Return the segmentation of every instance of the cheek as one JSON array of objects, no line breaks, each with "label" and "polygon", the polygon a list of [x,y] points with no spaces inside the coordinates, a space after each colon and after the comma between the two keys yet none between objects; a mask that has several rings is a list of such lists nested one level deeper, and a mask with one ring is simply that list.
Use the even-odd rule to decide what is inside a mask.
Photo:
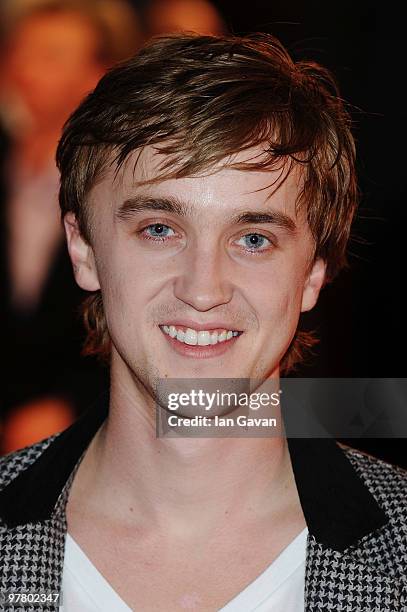
[{"label": "cheek", "polygon": [[299,317],[301,300],[294,292],[287,290],[279,295],[273,300],[267,317],[267,321],[269,326],[270,332],[274,337],[286,337],[293,334],[297,326]]},{"label": "cheek", "polygon": [[131,334],[132,338],[140,327],[140,321],[147,322],[149,305],[153,302],[155,297],[162,289],[164,280],[162,271],[153,269],[142,257],[135,257],[131,250],[110,247],[108,252],[101,254],[97,259],[97,269],[102,292],[107,323],[112,335]]},{"label": "cheek", "polygon": [[270,273],[266,279],[264,278],[251,287],[250,295],[250,299],[254,307],[257,302],[257,309],[261,317],[271,325],[275,325],[280,321],[283,323],[298,318],[300,312],[303,284],[304,282],[301,273],[296,273],[292,270],[281,268],[274,273]]},{"label": "cheek", "polygon": [[129,321],[134,320],[136,313],[139,318],[143,313],[143,308],[147,301],[150,288],[148,277],[144,274],[139,274],[135,270],[130,276],[125,269],[110,267],[102,277],[101,284],[102,293],[106,310],[115,315],[119,313],[130,315]]}]

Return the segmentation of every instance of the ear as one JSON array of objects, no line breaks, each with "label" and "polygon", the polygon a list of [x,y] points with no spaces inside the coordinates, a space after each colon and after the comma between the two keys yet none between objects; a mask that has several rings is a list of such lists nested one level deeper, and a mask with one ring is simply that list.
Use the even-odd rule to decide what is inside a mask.
[{"label": "ear", "polygon": [[308,311],[314,307],[318,299],[319,294],[325,279],[326,267],[326,263],[323,259],[319,258],[314,261],[314,262],[304,285],[301,307],[301,312]]},{"label": "ear", "polygon": [[77,284],[83,289],[89,291],[97,291],[100,287],[95,263],[93,250],[89,243],[85,240],[80,232],[78,223],[74,213],[68,212],[64,218],[64,224],[69,254],[72,262],[74,274]]}]

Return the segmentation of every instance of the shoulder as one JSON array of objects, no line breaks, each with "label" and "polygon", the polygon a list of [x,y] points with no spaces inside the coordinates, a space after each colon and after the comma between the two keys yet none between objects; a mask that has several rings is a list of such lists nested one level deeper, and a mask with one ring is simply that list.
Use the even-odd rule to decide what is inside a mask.
[{"label": "shoulder", "polygon": [[40,456],[48,447],[60,434],[59,433],[48,437],[34,444],[0,457],[0,491],[4,488],[21,473],[38,459]]},{"label": "shoulder", "polygon": [[338,443],[357,473],[379,504],[390,518],[401,520],[403,523],[407,523],[407,471],[400,467],[387,462],[357,449]]}]

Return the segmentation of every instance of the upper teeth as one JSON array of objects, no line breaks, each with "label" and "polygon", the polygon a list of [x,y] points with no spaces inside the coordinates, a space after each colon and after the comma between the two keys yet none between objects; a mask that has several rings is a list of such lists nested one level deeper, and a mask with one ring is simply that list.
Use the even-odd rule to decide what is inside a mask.
[{"label": "upper teeth", "polygon": [[173,325],[168,326],[166,325],[161,326],[162,330],[173,338],[190,345],[202,345],[200,346],[212,345],[228,340],[233,336],[237,336],[239,332],[230,330],[223,330],[220,332],[214,331],[212,332],[208,330],[197,331],[191,328],[187,328],[185,332],[181,329],[178,328]]}]

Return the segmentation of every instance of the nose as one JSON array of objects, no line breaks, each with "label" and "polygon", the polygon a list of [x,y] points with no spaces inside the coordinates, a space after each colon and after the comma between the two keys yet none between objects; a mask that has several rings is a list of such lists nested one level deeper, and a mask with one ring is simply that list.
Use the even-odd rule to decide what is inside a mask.
[{"label": "nose", "polygon": [[177,276],[174,287],[174,293],[177,298],[198,311],[207,311],[220,305],[226,304],[232,299],[233,287],[231,280],[231,274],[228,268],[225,254],[222,254],[220,249],[215,247],[202,249],[196,245],[184,253],[184,260],[179,262],[180,270]]}]

